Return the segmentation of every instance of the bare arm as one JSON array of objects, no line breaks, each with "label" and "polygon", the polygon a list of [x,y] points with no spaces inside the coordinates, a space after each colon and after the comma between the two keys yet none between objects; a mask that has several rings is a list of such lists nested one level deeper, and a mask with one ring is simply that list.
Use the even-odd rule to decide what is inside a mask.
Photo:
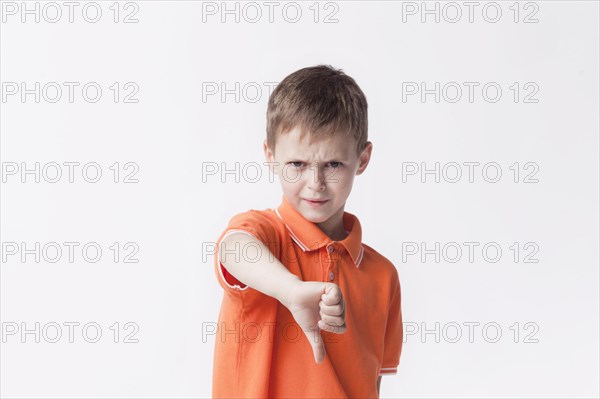
[{"label": "bare arm", "polygon": [[[263,242],[252,236],[242,233],[232,233],[222,240],[219,247],[219,259],[229,272],[241,282],[266,295],[273,297],[289,308],[290,303],[289,294],[295,286],[301,283],[300,279],[289,271],[277,258],[273,256],[268,248]],[[248,245],[258,249],[258,255],[249,261],[242,258]]]},{"label": "bare arm", "polygon": [[377,386],[378,396],[380,396],[380,390],[381,378],[383,377],[379,376],[377,382]]},{"label": "bare arm", "polygon": [[[341,290],[337,284],[314,281],[303,281],[287,269],[277,258],[272,255],[266,245],[254,236],[242,233],[232,233],[221,240],[219,248],[219,259],[229,272],[240,281],[250,287],[281,302],[290,312],[306,336],[313,350],[314,357],[317,364],[321,363],[325,356],[325,346],[320,333],[320,329],[335,333],[345,333],[346,329],[345,316],[345,304]],[[250,245],[259,250],[257,256],[250,259],[243,259],[244,245]]]}]

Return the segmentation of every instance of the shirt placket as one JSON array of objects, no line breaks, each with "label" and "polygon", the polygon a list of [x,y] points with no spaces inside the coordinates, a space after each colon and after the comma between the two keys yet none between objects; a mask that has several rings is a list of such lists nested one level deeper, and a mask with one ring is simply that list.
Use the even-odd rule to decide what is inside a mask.
[{"label": "shirt placket", "polygon": [[336,283],[337,285],[339,282],[339,266],[341,255],[339,247],[335,243],[330,243],[324,249],[325,253],[323,265],[324,276],[323,277],[323,281]]}]

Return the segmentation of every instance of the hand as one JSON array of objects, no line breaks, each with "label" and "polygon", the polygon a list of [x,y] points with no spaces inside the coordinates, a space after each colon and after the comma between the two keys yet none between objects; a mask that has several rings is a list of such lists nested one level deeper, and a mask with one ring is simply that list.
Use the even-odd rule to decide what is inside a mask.
[{"label": "hand", "polygon": [[306,282],[301,281],[290,290],[288,297],[287,306],[295,320],[304,332],[311,345],[316,363],[318,364],[322,362],[325,356],[325,347],[320,333],[320,329],[335,333],[343,333],[346,331],[345,314],[345,303],[339,286],[333,283],[328,283],[314,282],[310,281]]}]

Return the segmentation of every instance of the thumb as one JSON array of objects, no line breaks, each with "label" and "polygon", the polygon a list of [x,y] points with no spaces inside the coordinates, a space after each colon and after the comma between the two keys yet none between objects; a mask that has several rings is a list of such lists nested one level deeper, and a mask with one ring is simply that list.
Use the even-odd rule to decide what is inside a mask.
[{"label": "thumb", "polygon": [[325,289],[325,293],[322,294],[321,299],[327,305],[334,305],[338,304],[342,296],[339,286],[333,283],[326,283]]},{"label": "thumb", "polygon": [[306,332],[305,333],[312,348],[314,357],[316,363],[319,364],[324,360],[326,352],[325,347],[323,340],[321,336],[320,329],[318,326],[316,329],[312,329]]}]

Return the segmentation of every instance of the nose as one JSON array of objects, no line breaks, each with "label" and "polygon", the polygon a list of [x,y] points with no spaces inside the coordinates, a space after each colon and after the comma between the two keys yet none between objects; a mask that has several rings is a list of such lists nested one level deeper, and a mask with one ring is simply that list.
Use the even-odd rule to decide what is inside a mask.
[{"label": "nose", "polygon": [[317,191],[324,191],[326,187],[325,184],[325,176],[323,171],[321,171],[317,163],[313,163],[310,168],[312,173],[309,173],[309,179],[308,186],[310,190]]}]

